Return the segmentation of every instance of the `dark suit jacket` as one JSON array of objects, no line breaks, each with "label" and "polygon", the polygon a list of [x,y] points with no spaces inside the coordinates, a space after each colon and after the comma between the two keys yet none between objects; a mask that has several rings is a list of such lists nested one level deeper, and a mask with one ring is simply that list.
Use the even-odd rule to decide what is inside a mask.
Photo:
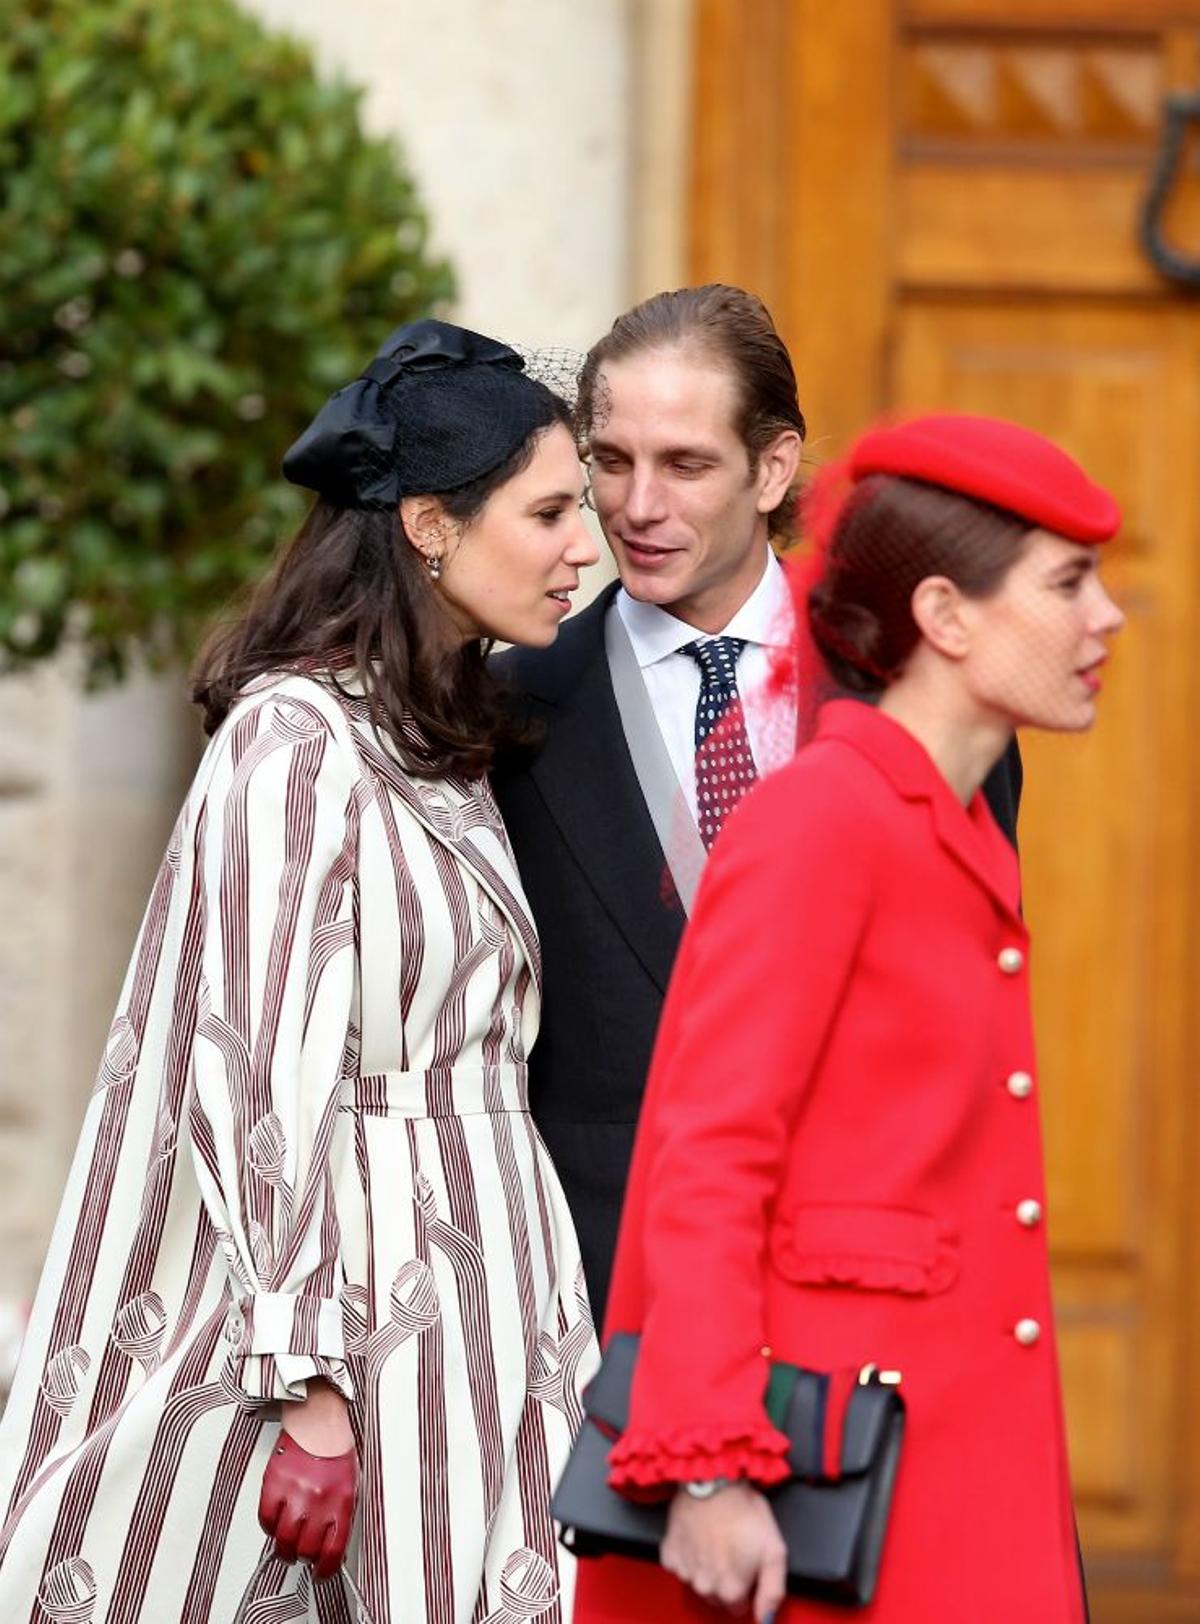
[{"label": "dark suit jacket", "polygon": [[[613,585],[593,604],[564,624],[555,645],[543,650],[514,649],[494,658],[494,669],[525,711],[544,729],[543,741],[531,759],[501,765],[494,776],[495,789],[541,938],[544,970],[544,1015],[529,1067],[532,1108],[573,1210],[597,1324],[602,1322],[637,1119],[668,979],[685,922],[626,744],[614,695],[604,643],[604,618],[618,589]],[[1014,839],[1021,766],[1014,747],[984,786],[1001,828]]]}]

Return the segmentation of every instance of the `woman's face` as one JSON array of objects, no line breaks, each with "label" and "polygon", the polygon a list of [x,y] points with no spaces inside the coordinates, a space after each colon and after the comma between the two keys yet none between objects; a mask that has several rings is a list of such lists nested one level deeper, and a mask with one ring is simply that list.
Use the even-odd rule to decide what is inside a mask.
[{"label": "woman's face", "polygon": [[490,636],[509,643],[540,647],[552,644],[579,582],[579,570],[598,561],[598,549],[582,518],[584,474],[572,437],[564,425],[555,424],[539,436],[528,465],[490,495],[483,509],[462,527],[450,524],[437,587],[464,638]]},{"label": "woman's face", "polygon": [[1077,544],[1042,529],[1032,532],[999,590],[984,599],[964,600],[963,612],[969,633],[969,646],[963,665],[963,674],[976,701],[1014,726],[1029,726],[1058,731],[1085,731],[1094,721],[1108,641],[1122,626],[1125,618],[1104,589],[1098,574],[1099,548]]}]

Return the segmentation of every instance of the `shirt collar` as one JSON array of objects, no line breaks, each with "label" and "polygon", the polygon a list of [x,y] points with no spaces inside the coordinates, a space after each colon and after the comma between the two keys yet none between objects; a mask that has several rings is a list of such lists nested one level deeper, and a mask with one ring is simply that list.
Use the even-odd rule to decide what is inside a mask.
[{"label": "shirt collar", "polygon": [[[795,610],[784,569],[773,552],[769,550],[763,574],[754,591],[719,634],[738,637],[747,643],[770,647],[789,647],[794,636]],[[707,636],[659,606],[634,600],[622,587],[616,595],[617,608],[630,638],[639,667],[643,669],[680,650],[688,643]]]}]

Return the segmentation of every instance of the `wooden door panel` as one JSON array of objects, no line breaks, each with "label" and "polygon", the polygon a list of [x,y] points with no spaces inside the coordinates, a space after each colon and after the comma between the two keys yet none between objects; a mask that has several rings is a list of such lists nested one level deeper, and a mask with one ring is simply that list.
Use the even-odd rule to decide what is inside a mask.
[{"label": "wooden door panel", "polygon": [[[1157,30],[1145,8],[1127,8],[1140,27],[1106,33],[1095,16],[1088,31],[1051,26],[1048,7],[1042,6],[1039,29],[1016,26],[911,28],[898,42],[897,280],[915,286],[989,290],[1162,295],[1162,279],[1145,257],[1137,236],[1139,213],[1160,140],[1163,96],[1200,79],[1200,35]],[[1186,172],[1173,192],[1167,225],[1176,240],[1200,243],[1200,178]]]},{"label": "wooden door panel", "polygon": [[[697,173],[693,192],[692,279],[741,281],[768,296],[795,358],[818,462],[837,452],[868,417],[888,407],[950,407],[1011,416],[1054,435],[1118,492],[1127,522],[1108,552],[1107,577],[1127,615],[1094,733],[1082,739],[1028,738],[1021,838],[1026,905],[1034,933],[1034,981],[1064,1385],[1085,1555],[1092,1575],[1095,1624],[1200,1617],[1200,1407],[1192,1397],[1200,1337],[1200,863],[1200,754],[1191,739],[1200,705],[1200,301],[1163,280],[1141,251],[1137,218],[1159,143],[1163,96],[1200,86],[1200,0],[698,0]],[[1200,257],[1200,166],[1189,167],[1166,215],[1171,238]],[[1114,1573],[1140,1588],[1112,1589]]]},{"label": "wooden door panel", "polygon": [[[1066,165],[978,174],[952,162],[925,161],[908,166],[897,184],[896,207],[905,225],[899,248],[898,278],[908,286],[1012,293],[1160,295],[1162,280],[1143,254],[1134,230],[1146,184],[1141,172],[1097,170],[1082,181],[1078,170]],[[1180,186],[1173,201],[1171,231],[1176,240],[1200,244],[1200,180],[1190,176]]]},{"label": "wooden door panel", "polygon": [[1001,7],[992,0],[898,0],[897,17],[905,23],[1016,26],[1031,30],[1072,28],[1086,34],[1112,30],[1143,31],[1148,27],[1195,26],[1197,9],[1194,0],[1007,0]]},{"label": "wooden door panel", "polygon": [[1099,725],[1076,740],[1030,735],[1024,743],[1028,782],[1020,820],[1024,895],[1034,939],[1034,991],[1050,1194],[1049,1211],[1073,1466],[1085,1541],[1112,1553],[1162,1551],[1170,1544],[1175,1443],[1171,1421],[1183,1398],[1177,1386],[1174,1288],[1182,1263],[1182,1106],[1177,1079],[1184,1074],[1190,897],[1174,878],[1187,870],[1190,838],[1188,697],[1195,681],[1190,643],[1195,631],[1194,498],[1181,497],[1174,471],[1188,467],[1200,414],[1200,314],[1043,302],[1023,308],[1001,300],[908,299],[898,302],[890,397],[899,409],[939,407],[1004,414],[1051,434],[1118,490],[1127,517],[1123,532],[1107,551],[1106,579],[1129,617],[1106,678]]},{"label": "wooden door panel", "polygon": [[932,148],[968,143],[976,157],[1006,152],[1064,153],[1074,164],[1085,158],[1094,163],[1122,155],[1131,147],[1153,148],[1166,76],[1163,36],[1149,24],[1135,32],[1087,33],[1050,29],[974,30],[925,28],[911,31],[901,43],[901,113],[905,138]]}]

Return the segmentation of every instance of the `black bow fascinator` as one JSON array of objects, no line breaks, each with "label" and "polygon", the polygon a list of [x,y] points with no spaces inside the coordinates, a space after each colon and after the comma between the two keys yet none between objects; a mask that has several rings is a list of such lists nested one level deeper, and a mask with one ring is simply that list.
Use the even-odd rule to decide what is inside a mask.
[{"label": "black bow fascinator", "polygon": [[526,441],[533,432],[561,419],[562,406],[546,385],[526,374],[523,358],[511,347],[462,327],[429,318],[396,328],[358,379],[333,394],[282,460],[284,477],[346,508],[393,509],[405,494],[433,494],[452,490],[487,474]]}]

